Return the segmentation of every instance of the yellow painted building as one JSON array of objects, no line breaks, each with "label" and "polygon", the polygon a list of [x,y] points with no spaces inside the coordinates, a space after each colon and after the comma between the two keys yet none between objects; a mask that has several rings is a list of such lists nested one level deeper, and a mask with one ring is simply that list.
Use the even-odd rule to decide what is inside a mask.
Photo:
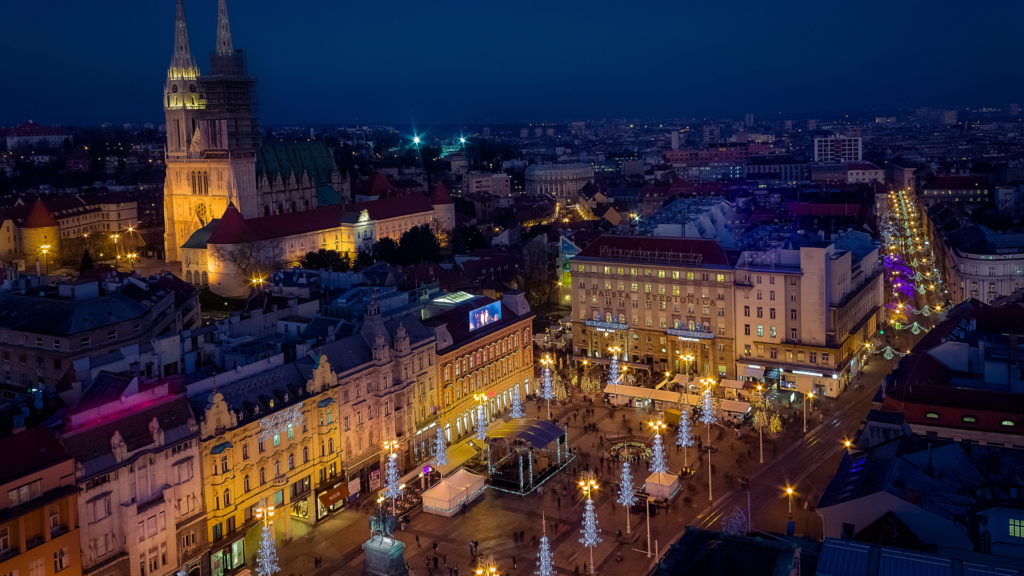
[{"label": "yellow painted building", "polygon": [[40,427],[17,433],[0,441],[0,459],[4,464],[0,468],[0,574],[15,576],[82,576],[81,553],[77,501],[80,490],[75,483],[75,465],[73,459],[47,430]]},{"label": "yellow painted building", "polygon": [[332,388],[338,380],[322,355],[315,361],[308,357],[216,388],[207,395],[205,402],[193,400],[193,409],[200,418],[200,448],[212,576],[222,576],[241,567],[256,554],[260,522],[256,512],[261,507],[275,506],[275,531],[279,542],[291,541],[293,521],[314,523],[317,517],[317,495],[338,482],[341,455],[338,445],[337,404]]}]

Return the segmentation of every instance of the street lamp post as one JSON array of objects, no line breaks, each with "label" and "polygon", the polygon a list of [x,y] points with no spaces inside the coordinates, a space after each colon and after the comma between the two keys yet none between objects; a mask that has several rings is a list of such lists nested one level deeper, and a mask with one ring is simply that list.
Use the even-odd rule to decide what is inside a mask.
[{"label": "street lamp post", "polygon": [[804,396],[803,417],[803,432],[807,433],[807,400],[813,396],[813,392],[809,392]]},{"label": "street lamp post", "polygon": [[275,509],[273,505],[265,507],[261,504],[265,503],[265,499],[255,511],[257,519],[261,520],[264,525],[268,526],[273,524],[273,517],[275,513]]},{"label": "street lamp post", "polygon": [[498,571],[496,563],[493,556],[489,555],[485,557],[479,557],[477,566],[475,570],[475,576],[496,576]]},{"label": "street lamp post", "polygon": [[44,255],[46,271],[46,275],[48,276],[49,275],[48,268],[48,254],[49,250],[51,247],[51,245],[42,245],[41,248]]},{"label": "street lamp post", "polygon": [[132,254],[128,254],[130,261],[133,272],[134,270],[134,263],[137,256],[137,254],[135,253],[130,253]]},{"label": "street lamp post", "polygon": [[[759,436],[759,463],[763,465],[763,429],[764,425],[763,418],[767,415],[762,415],[758,422]],[[760,410],[763,411],[765,407],[763,403],[764,401],[762,389],[762,384],[757,386],[759,397]]]},{"label": "street lamp post", "polygon": [[793,494],[793,490],[791,487],[787,487],[786,492],[788,496],[788,512],[791,519],[792,516],[792,508]]},{"label": "street lamp post", "polygon": [[[584,530],[588,532],[587,519],[587,514],[594,515],[593,505],[593,501],[591,497],[592,491],[598,489],[598,484],[594,472],[586,472],[582,477],[579,484],[587,499],[587,507],[588,509],[584,519]],[[589,573],[592,575],[596,572],[593,559],[593,548],[596,542],[590,541],[589,535],[585,533],[585,539],[588,542],[583,542],[590,552],[590,558]],[[591,518],[596,525],[596,516]],[[592,535],[596,540],[596,534]],[[597,539],[598,543],[601,540]],[[594,529],[596,533],[596,527]]]}]

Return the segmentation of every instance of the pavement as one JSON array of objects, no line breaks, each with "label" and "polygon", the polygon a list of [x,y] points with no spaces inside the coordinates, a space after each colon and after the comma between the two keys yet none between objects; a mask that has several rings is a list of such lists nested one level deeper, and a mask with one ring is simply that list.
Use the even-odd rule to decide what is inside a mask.
[{"label": "pavement", "polygon": [[[625,508],[615,503],[620,466],[599,448],[600,437],[624,433],[629,425],[635,434],[650,435],[639,426],[650,417],[644,410],[585,403],[578,394],[572,406],[551,408],[558,417],[569,415],[569,443],[579,451],[575,473],[586,465],[597,472],[602,485],[593,495],[602,541],[593,550],[593,560],[599,574],[614,576],[646,573],[655,561],[647,555],[649,529],[651,551],[661,551],[680,536],[688,525],[721,531],[723,517],[738,508],[749,517],[753,531],[785,532],[790,516],[784,487],[794,487],[793,514],[794,534],[821,538],[821,522],[813,507],[835,470],[843,452],[843,438],[852,438],[869,409],[871,398],[893,364],[877,354],[854,384],[836,399],[817,400],[808,420],[809,433],[803,434],[801,402],[783,403],[784,429],[775,439],[765,435],[764,464],[758,464],[758,437],[750,428],[742,428],[738,437],[733,429],[714,425],[711,430],[717,450],[712,456],[712,501],[709,497],[706,454],[695,461],[693,447],[687,451],[689,465],[697,467],[695,477],[681,481],[681,491],[668,510],[654,511],[648,520],[637,509],[630,518],[632,530],[642,533],[634,543],[619,543],[615,531],[626,531]],[[547,530],[558,574],[570,574],[591,564],[591,551],[579,543],[584,502],[572,466],[547,482],[543,488],[523,498],[490,489],[453,519],[415,512],[409,525],[395,537],[404,543],[411,576],[449,576],[445,562],[465,576],[476,566],[468,542],[478,540],[480,554],[494,556],[501,574],[529,576],[536,570],[536,540]],[[294,520],[293,540],[280,550],[282,576],[329,576],[359,573],[363,563],[361,545],[369,537],[368,515],[359,506],[337,513],[314,528]],[[683,453],[675,449],[673,432],[666,439],[670,469],[683,468]],[[634,466],[634,481],[638,487],[647,475],[644,465]],[[432,553],[437,542],[438,569],[427,570],[427,556]],[[525,542],[513,542],[513,532],[525,531]],[[740,489],[743,476],[749,477],[749,511],[747,489]],[[707,430],[699,424],[693,430],[706,440]],[[584,432],[584,424],[597,424],[597,432]],[[324,559],[320,568],[314,568],[314,556]],[[595,415],[586,419],[584,409],[593,408]],[[537,408],[527,405],[527,414],[534,415]],[[580,406],[579,416],[567,410]]]}]

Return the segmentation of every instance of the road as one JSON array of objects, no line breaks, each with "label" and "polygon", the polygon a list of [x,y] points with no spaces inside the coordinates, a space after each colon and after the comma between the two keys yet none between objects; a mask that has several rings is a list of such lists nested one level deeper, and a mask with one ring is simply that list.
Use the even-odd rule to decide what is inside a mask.
[{"label": "road", "polygon": [[[871,406],[871,401],[880,381],[876,375],[880,372],[888,373],[889,363],[879,359],[873,365],[875,374],[865,375],[863,389],[847,391],[845,401],[832,412],[826,421],[803,436],[801,440],[783,452],[776,461],[761,468],[749,477],[750,524],[755,528],[764,523],[767,512],[784,497],[784,492],[786,486],[807,487],[806,478],[822,467],[828,467],[830,473],[834,471],[838,457],[844,449],[844,440],[852,439]],[[748,491],[737,489],[717,500],[710,506],[697,515],[694,526],[708,530],[721,530],[723,517],[735,509],[747,510]],[[826,486],[814,486],[809,497],[813,504]],[[779,522],[772,522],[771,529],[778,531]]]}]

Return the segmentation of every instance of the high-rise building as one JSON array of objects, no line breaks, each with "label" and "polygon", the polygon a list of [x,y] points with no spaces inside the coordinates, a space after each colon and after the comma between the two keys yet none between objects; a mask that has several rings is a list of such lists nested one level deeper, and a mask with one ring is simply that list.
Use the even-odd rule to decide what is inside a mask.
[{"label": "high-rise building", "polygon": [[1009,106],[1009,115],[1011,116],[1015,116],[1019,115],[1019,104],[1015,103],[1011,103]]},{"label": "high-rise building", "polygon": [[831,163],[858,162],[862,161],[862,138],[858,136],[846,136],[831,135],[831,136],[814,138],[814,162]]},{"label": "high-rise building", "polygon": [[745,118],[744,125],[749,128],[753,126],[754,124],[754,114],[750,113],[746,113]]}]

